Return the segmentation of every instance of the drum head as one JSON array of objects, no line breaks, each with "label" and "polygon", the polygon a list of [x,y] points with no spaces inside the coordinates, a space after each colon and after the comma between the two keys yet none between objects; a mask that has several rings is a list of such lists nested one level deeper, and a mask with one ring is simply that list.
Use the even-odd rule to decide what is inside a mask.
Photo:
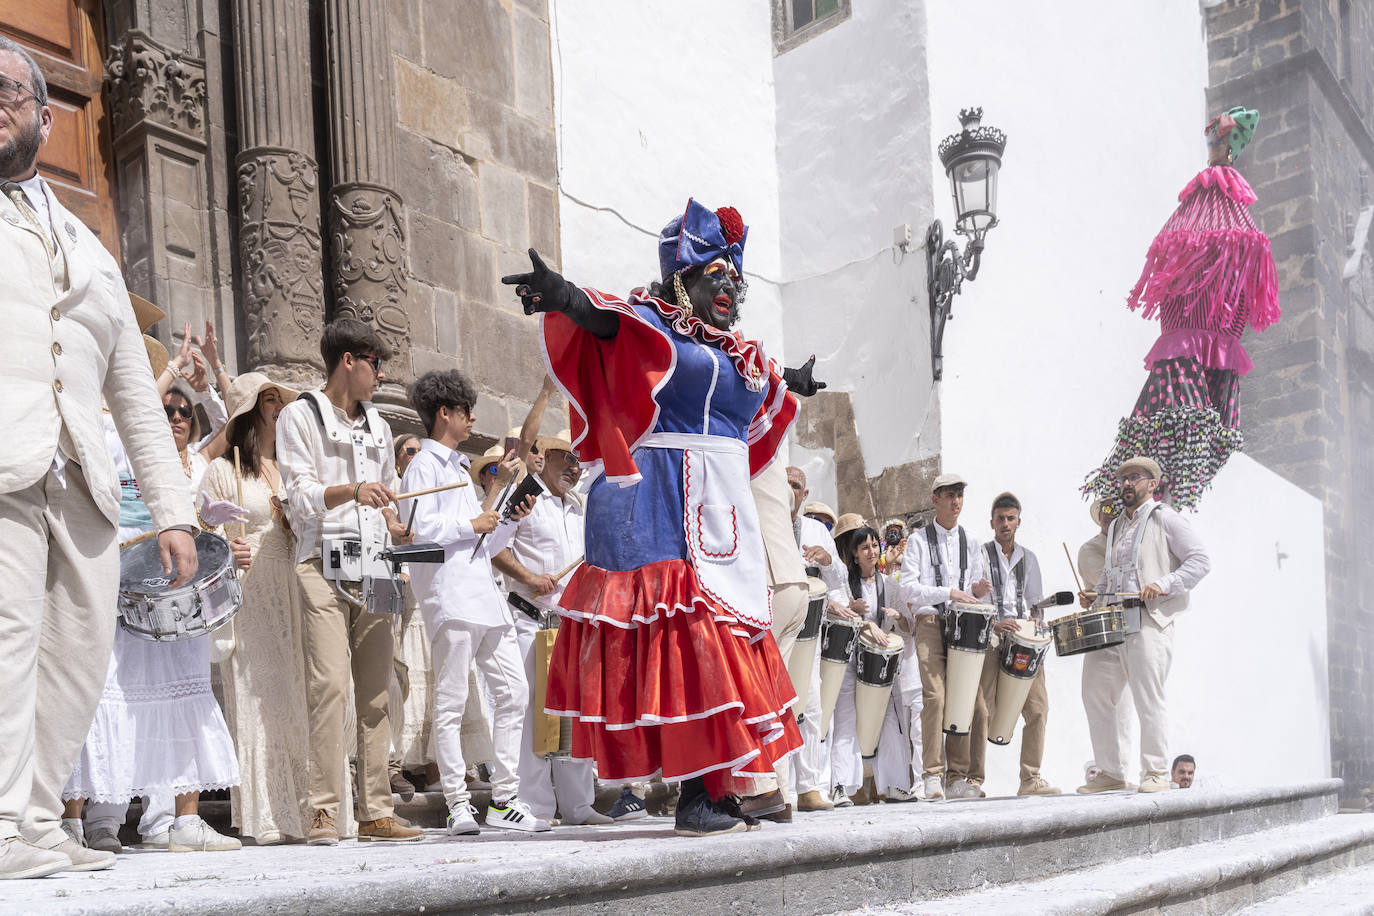
[{"label": "drum head", "polygon": [[808,581],[809,597],[813,600],[819,597],[823,597],[827,594],[828,589],[824,581],[816,577],[808,577]]},{"label": "drum head", "polygon": [[[149,596],[156,596],[170,591],[170,584],[176,577],[175,563],[172,576],[164,575],[160,555],[160,549],[157,539],[149,539],[126,548],[120,555],[120,591]],[[201,577],[201,572],[218,570],[230,562],[232,553],[229,543],[224,538],[209,532],[202,532],[195,537],[198,565],[191,578],[192,583]]]}]

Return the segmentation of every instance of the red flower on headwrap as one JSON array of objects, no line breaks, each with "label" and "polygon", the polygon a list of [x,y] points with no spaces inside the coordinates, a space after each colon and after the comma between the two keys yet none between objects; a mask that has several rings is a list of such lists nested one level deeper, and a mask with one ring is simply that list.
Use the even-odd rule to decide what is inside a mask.
[{"label": "red flower on headwrap", "polygon": [[735,208],[726,206],[715,210],[715,214],[720,222],[722,231],[727,245],[732,245],[739,241],[744,235],[744,224],[741,216]]}]

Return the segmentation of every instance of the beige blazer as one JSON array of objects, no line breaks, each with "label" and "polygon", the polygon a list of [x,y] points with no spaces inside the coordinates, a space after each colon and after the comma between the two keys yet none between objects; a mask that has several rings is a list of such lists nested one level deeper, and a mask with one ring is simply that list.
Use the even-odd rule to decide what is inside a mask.
[{"label": "beige blazer", "polygon": [[751,487],[757,510],[767,560],[768,586],[773,587],[788,584],[806,584],[807,578],[792,525],[791,490],[787,480],[785,462],[776,457],[766,468],[752,478]]},{"label": "beige blazer", "polygon": [[44,183],[55,238],[65,257],[69,281],[65,291],[55,278],[43,239],[8,196],[0,195],[0,260],[5,276],[0,286],[0,431],[0,493],[15,492],[39,482],[52,465],[60,443],[66,458],[80,465],[97,507],[115,525],[119,516],[119,484],[107,447],[102,418],[102,393],[107,402],[156,526],[197,525],[191,495],[157,392],[140,332],[117,264],[92,233],[60,203]]}]

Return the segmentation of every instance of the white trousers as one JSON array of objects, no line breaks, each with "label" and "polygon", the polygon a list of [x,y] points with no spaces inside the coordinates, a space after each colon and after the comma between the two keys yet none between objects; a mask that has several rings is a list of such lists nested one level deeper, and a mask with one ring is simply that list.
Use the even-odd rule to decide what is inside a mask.
[{"label": "white trousers", "polygon": [[[912,696],[909,687],[909,678],[903,678],[899,672],[885,709],[877,749],[869,762],[876,790],[882,795],[894,788],[910,790],[913,784],[912,768],[913,749],[920,760],[919,718],[921,709],[918,674],[916,696]],[[851,664],[842,682],[832,722],[830,761],[832,782],[843,787],[851,795],[863,785],[864,763],[858,741],[855,701],[855,670]],[[914,744],[911,735],[913,718],[917,723],[917,734]]]},{"label": "white trousers", "polygon": [[831,786],[829,762],[830,748],[825,736],[820,731],[821,713],[819,668],[820,664],[820,654],[818,650],[814,657],[809,694],[806,701],[803,719],[799,726],[803,741],[803,749],[792,759],[793,784],[787,800],[795,806],[796,796],[811,791],[817,791],[827,795]]},{"label": "white trousers", "polygon": [[1168,773],[1168,734],[1166,683],[1173,657],[1173,626],[1161,629],[1150,617],[1143,615],[1141,632],[1127,636],[1124,644],[1085,653],[1082,672],[1082,693],[1096,765],[1112,778],[1125,781],[1127,747],[1125,730],[1120,727],[1120,706],[1125,688],[1130,687],[1140,726],[1140,776]]},{"label": "white trousers", "polygon": [[492,801],[505,803],[519,792],[518,763],[524,728],[527,685],[513,626],[508,624],[492,627],[447,620],[431,634],[431,652],[435,681],[434,704],[434,745],[447,806],[467,804],[471,796],[465,782],[466,766],[461,739],[463,714],[468,702],[471,668],[476,664],[493,699]]},{"label": "white trousers", "polygon": [[[138,828],[141,837],[147,839],[170,830],[174,822],[175,798],[171,795],[143,796],[143,811]],[[109,828],[117,834],[126,820],[129,803],[99,803],[91,801],[87,804],[85,820],[87,830],[103,827]]]},{"label": "white trousers", "polygon": [[534,708],[536,681],[535,635],[541,627],[526,614],[518,611],[515,615],[515,627],[519,648],[524,660],[524,669],[528,687],[524,728],[525,739],[521,741],[518,773],[521,798],[526,802],[537,817],[551,819],[560,813],[565,822],[575,824],[582,823],[592,811],[595,794],[595,765],[593,760],[576,760],[565,757],[548,758],[534,754],[532,748],[535,715],[543,712]]}]

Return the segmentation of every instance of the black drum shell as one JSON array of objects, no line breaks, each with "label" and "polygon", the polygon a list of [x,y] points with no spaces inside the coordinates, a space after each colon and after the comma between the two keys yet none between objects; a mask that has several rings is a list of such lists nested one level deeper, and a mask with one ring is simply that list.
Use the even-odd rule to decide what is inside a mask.
[{"label": "black drum shell", "polygon": [[901,652],[882,653],[867,649],[861,644],[856,656],[856,681],[874,687],[889,687],[893,685],[900,665]]},{"label": "black drum shell", "polygon": [[839,621],[826,620],[821,627],[819,652],[822,661],[839,662],[847,663],[853,656],[858,643],[859,629],[857,625],[848,625]]},{"label": "black drum shell", "polygon": [[[994,618],[990,615],[966,611],[958,612],[951,609],[944,612],[942,619],[943,628],[942,637],[944,646],[947,651],[951,648],[974,652],[986,651],[989,647]],[[956,627],[958,631],[956,638]]]},{"label": "black drum shell", "polygon": [[827,600],[827,596],[822,594],[809,599],[808,608],[803,627],[795,639],[800,642],[815,639],[819,636],[824,617]]}]

